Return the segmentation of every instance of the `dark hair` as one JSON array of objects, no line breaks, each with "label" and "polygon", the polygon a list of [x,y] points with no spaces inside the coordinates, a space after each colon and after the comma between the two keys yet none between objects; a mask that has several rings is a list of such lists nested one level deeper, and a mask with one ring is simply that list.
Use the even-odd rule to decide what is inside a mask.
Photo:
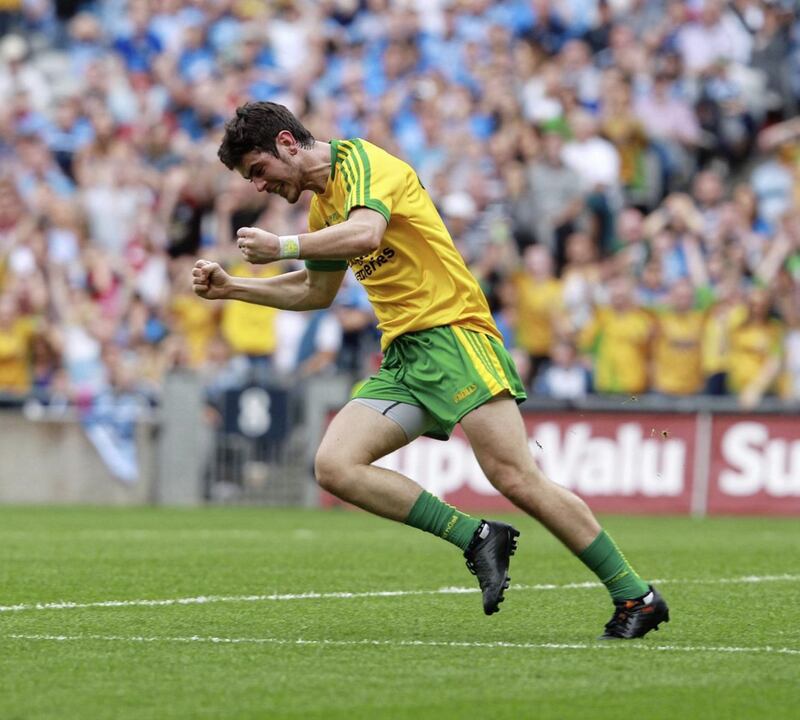
[{"label": "dark hair", "polygon": [[246,154],[254,150],[266,151],[277,158],[276,137],[283,130],[290,131],[302,148],[310,148],[314,143],[314,137],[285,106],[270,102],[251,102],[237,108],[235,117],[231,118],[225,125],[225,134],[218,152],[219,159],[229,169],[234,169]]}]

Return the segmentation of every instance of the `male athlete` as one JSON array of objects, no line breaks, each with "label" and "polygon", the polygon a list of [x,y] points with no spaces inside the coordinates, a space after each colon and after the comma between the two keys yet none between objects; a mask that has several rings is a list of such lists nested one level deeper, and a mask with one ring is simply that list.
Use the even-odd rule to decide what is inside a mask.
[{"label": "male athlete", "polygon": [[306,189],[312,191],[308,234],[281,236],[249,226],[238,230],[238,247],[250,263],[267,263],[287,258],[303,258],[306,268],[270,278],[231,277],[216,263],[198,259],[193,271],[193,289],[202,298],[239,300],[289,310],[308,310],[330,306],[349,266],[365,288],[379,320],[384,357],[380,370],[363,385],[330,424],[316,455],[315,474],[323,489],[370,512],[435,534],[463,549],[468,568],[478,577],[485,614],[497,612],[509,582],[508,568],[519,531],[502,522],[475,519],[442,502],[404,475],[371,464],[423,434],[445,441],[459,422],[489,480],[508,499],[543,524],[585,563],[608,588],[616,608],[601,637],[610,639],[640,637],[670,618],[662,596],[639,577],[581,499],[545,478],[532,457],[517,403],[525,399],[524,389],[491,316],[483,294],[458,253],[429,195],[410,166],[363,139],[317,141],[287,108],[267,101],[242,105],[228,124],[218,153],[221,161],[263,192],[275,193],[295,204]]}]

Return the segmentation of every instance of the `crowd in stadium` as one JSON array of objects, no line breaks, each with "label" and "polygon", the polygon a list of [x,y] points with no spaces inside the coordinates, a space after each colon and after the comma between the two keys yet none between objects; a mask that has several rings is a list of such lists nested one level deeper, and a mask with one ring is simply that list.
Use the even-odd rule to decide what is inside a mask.
[{"label": "crowd in stadium", "polygon": [[294,206],[259,194],[215,157],[225,120],[245,101],[270,99],[294,110],[319,140],[360,136],[407,160],[417,170],[469,266],[481,282],[503,335],[532,391],[563,399],[588,394],[735,395],[744,407],[755,407],[766,394],[800,401],[800,117],[800,17],[792,0],[275,0],[110,0],[106,2],[2,1],[0,14],[0,393],[57,403],[85,403],[105,392],[140,391],[156,399],[165,373],[178,366],[196,369],[214,390],[255,379],[290,381],[320,373],[349,372],[355,380],[374,369],[379,346],[374,318],[360,285],[350,276],[330,310],[297,314],[241,303],[210,303],[192,294],[190,270],[197,256],[222,259],[234,274],[273,274],[287,268],[243,264],[233,240],[239,226],[257,225],[279,234],[304,232],[308,198]]}]

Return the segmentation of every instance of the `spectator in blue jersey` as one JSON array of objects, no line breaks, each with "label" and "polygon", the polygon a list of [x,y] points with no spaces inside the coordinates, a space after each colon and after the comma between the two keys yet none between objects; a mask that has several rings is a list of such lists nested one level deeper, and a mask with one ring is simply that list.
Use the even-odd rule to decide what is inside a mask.
[{"label": "spectator in blue jersey", "polygon": [[215,55],[207,40],[205,25],[201,18],[197,18],[185,26],[183,38],[183,47],[177,59],[177,69],[181,78],[186,82],[193,83],[202,81],[216,74],[218,65]]},{"label": "spectator in blue jersey", "polygon": [[161,40],[149,27],[150,17],[146,2],[133,2],[128,17],[129,29],[114,40],[113,47],[121,56],[128,70],[132,73],[148,74],[152,69],[154,62],[164,49]]},{"label": "spectator in blue jersey", "polygon": [[47,144],[59,166],[65,174],[74,180],[74,175],[72,165],[75,154],[93,139],[94,133],[91,123],[81,112],[81,105],[79,99],[74,95],[68,95],[59,99],[53,114],[53,122],[42,132]]},{"label": "spectator in blue jersey", "polygon": [[579,360],[576,348],[572,342],[563,339],[556,342],[551,352],[551,360],[543,366],[533,381],[534,392],[551,398],[566,400],[576,400],[585,397],[591,389],[591,375],[588,369]]}]

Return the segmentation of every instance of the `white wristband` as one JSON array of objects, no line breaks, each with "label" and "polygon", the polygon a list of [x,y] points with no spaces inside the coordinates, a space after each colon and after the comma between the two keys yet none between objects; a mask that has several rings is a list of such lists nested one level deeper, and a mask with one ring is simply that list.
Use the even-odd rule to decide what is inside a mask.
[{"label": "white wristband", "polygon": [[279,236],[279,243],[280,247],[279,254],[280,259],[295,258],[299,258],[300,254],[300,244],[298,235],[288,235],[286,236]]}]

